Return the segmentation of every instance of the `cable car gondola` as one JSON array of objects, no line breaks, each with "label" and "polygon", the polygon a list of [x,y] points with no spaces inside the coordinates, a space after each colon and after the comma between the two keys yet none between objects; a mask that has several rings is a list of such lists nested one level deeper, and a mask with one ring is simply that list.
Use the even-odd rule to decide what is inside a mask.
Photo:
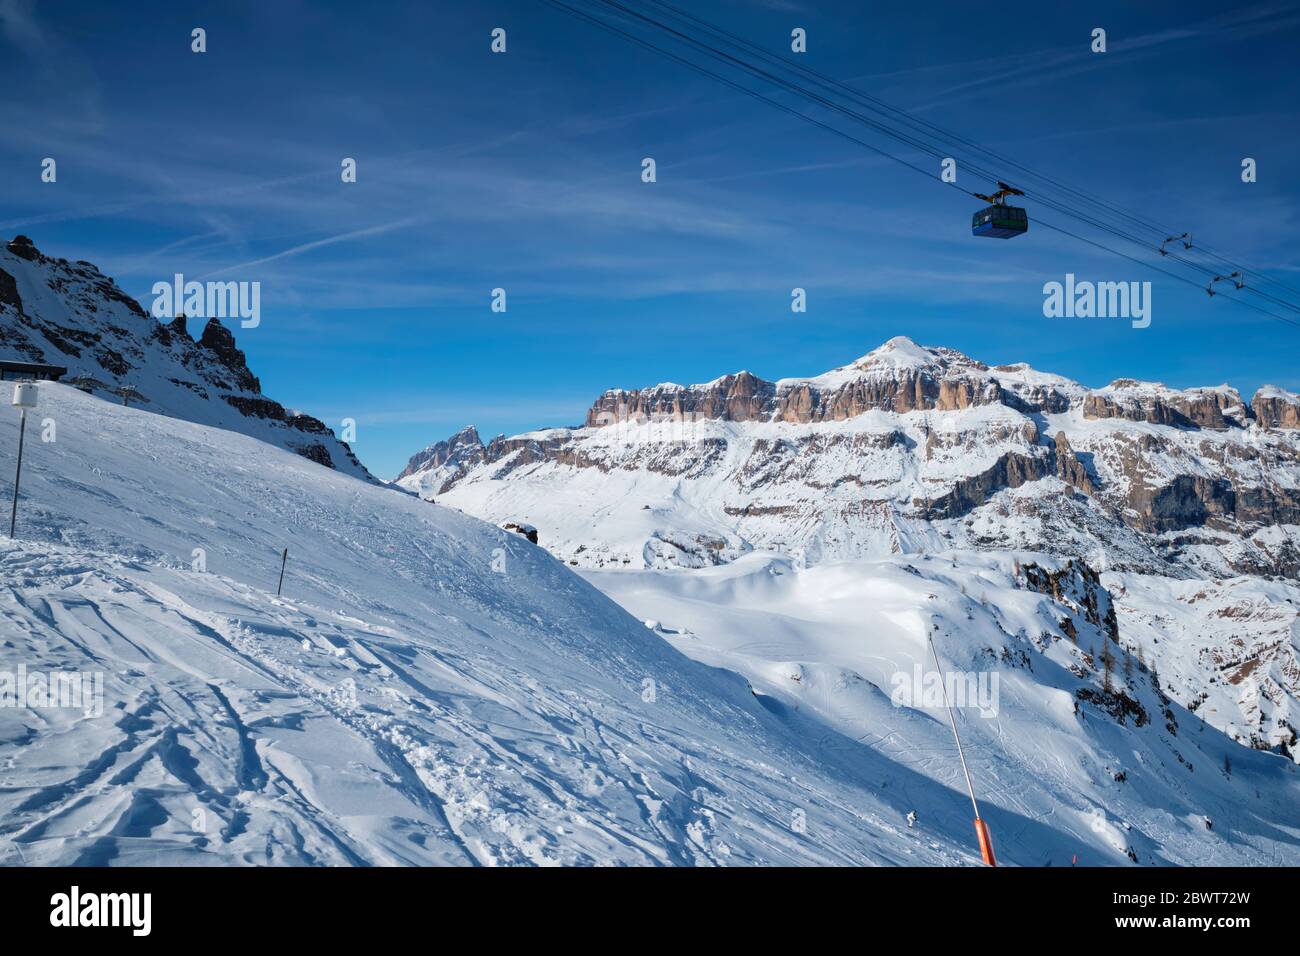
[{"label": "cable car gondola", "polygon": [[1020,235],[1028,230],[1028,218],[1026,209],[1007,205],[1005,201],[1008,195],[1024,195],[1021,191],[999,181],[999,190],[991,195],[973,194],[991,204],[973,215],[972,222],[972,236],[1005,239]]}]

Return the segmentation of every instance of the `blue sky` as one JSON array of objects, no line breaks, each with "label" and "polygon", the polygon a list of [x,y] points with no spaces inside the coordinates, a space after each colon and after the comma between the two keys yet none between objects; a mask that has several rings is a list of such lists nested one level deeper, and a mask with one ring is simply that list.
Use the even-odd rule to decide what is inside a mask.
[{"label": "blue sky", "polygon": [[[970,238],[971,199],[533,0],[403,4],[303,2],[135,3],[0,0],[0,235],[29,234],[47,254],[92,260],[148,306],[152,283],[174,275],[262,282],[262,326],[235,333],[268,395],[329,421],[358,420],[357,454],[379,475],[394,475],[414,451],[470,422],[486,435],[577,421],[604,387],[704,381],[745,367],[767,378],[816,373],[848,362],[896,334],[960,349],[991,364],[1022,360],[1097,386],[1124,375],[1183,385],[1230,383],[1248,392],[1265,381],[1297,389],[1299,330],[1042,229],[1006,242]],[[738,0],[691,3],[692,12],[781,53],[794,26],[808,30],[806,64],[1123,208],[1188,231],[1223,252],[1300,289],[1295,243],[1300,206],[1299,5],[1266,2],[1225,12],[1219,3],[883,3]],[[1090,280],[1153,280],[1153,325],[1137,331],[1124,320],[1044,319],[1042,285],[1069,272]],[[933,161],[845,122],[838,124],[921,164]],[[489,53],[490,30],[507,29],[508,53]],[[40,183],[40,160],[58,159],[58,183]],[[341,158],[357,159],[358,183],[340,183]],[[190,53],[190,30],[207,29],[208,53]],[[807,289],[808,312],[791,314],[790,289]],[[1092,28],[1107,29],[1109,52],[1090,53]],[[489,311],[492,288],[507,289],[508,313]],[[1241,183],[1240,161],[1257,159],[1259,182]],[[640,182],[644,156],[657,160],[658,183]]]}]

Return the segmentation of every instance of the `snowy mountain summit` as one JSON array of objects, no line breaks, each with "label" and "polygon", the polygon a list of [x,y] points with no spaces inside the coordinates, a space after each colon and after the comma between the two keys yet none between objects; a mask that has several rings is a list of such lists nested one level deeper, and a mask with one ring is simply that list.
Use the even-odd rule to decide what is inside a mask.
[{"label": "snowy mountain summit", "polygon": [[47,257],[24,235],[0,246],[0,359],[55,365],[69,369],[64,380],[99,396],[119,401],[124,389],[128,402],[158,413],[240,432],[290,450],[323,465],[363,478],[371,477],[349,448],[321,420],[286,408],[264,395],[231,331],[218,319],[179,315],[164,325],[89,262]]},{"label": "snowy mountain summit", "polygon": [[767,381],[745,371],[698,385],[608,390],[591,405],[582,428],[545,430],[481,444],[475,433],[461,432],[453,456],[438,456],[437,444],[414,458],[397,481],[407,488],[492,519],[520,518],[536,524],[547,548],[580,566],[702,566],[724,562],[755,548],[797,549],[808,562],[951,547],[1033,550],[1088,558],[1105,567],[1224,577],[1244,573],[1296,578],[1300,567],[1300,397],[1269,386],[1248,403],[1231,387],[1177,389],[1126,378],[1096,389],[1020,364],[989,366],[952,349],[922,346],[898,336],[858,360],[822,375]]}]

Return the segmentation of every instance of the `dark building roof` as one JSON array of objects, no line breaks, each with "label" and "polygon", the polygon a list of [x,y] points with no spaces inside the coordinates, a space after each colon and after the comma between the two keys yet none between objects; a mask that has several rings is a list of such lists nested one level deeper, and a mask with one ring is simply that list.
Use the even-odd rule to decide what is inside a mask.
[{"label": "dark building roof", "polygon": [[38,363],[16,361],[0,359],[0,379],[4,379],[7,374],[15,377],[20,376],[29,376],[36,379],[55,381],[68,372],[68,368]]}]

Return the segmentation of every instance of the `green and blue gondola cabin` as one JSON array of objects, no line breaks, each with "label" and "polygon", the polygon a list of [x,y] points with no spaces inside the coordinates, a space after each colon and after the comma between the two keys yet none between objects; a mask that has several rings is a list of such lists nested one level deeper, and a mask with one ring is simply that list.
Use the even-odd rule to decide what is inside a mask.
[{"label": "green and blue gondola cabin", "polygon": [[972,221],[972,232],[974,236],[1006,239],[1025,233],[1028,227],[1028,217],[1025,209],[1002,205],[991,205],[974,214]]}]

